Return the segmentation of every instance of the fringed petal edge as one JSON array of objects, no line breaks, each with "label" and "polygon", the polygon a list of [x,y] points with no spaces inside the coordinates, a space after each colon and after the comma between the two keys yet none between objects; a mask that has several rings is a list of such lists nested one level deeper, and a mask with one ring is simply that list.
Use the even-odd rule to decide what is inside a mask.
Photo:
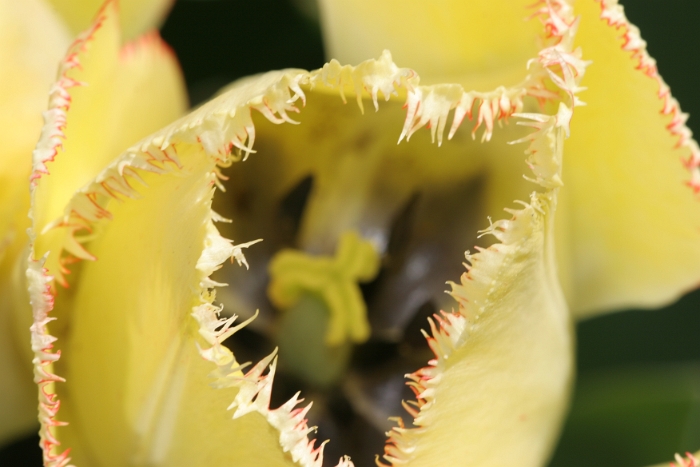
[{"label": "fringed petal edge", "polygon": [[686,183],[696,195],[700,193],[700,148],[693,138],[692,132],[685,124],[688,118],[688,114],[682,111],[678,102],[672,95],[669,87],[660,75],[655,61],[647,52],[646,43],[642,38],[638,28],[629,22],[624,13],[623,7],[615,0],[596,0],[600,5],[601,10],[600,18],[605,21],[611,26],[621,31],[621,36],[623,40],[623,50],[628,51],[633,59],[637,61],[637,69],[644,74],[658,83],[658,96],[663,104],[661,112],[665,115],[671,115],[672,119],[667,128],[671,135],[677,138],[676,148],[685,148],[690,152],[689,156],[682,161],[691,176]]},{"label": "fringed petal edge", "polygon": [[[40,259],[34,258],[33,246],[26,273],[30,300],[33,311],[33,323],[30,329],[31,335],[35,381],[39,389],[39,399],[38,414],[40,425],[39,437],[45,467],[66,467],[70,464],[69,450],[57,452],[60,444],[54,432],[56,428],[66,424],[57,419],[60,403],[53,387],[54,383],[62,383],[66,381],[53,373],[53,363],[60,358],[60,352],[53,352],[53,344],[57,339],[49,333],[47,324],[56,318],[48,316],[54,307],[53,283],[56,278],[49,275],[44,265],[47,255]],[[30,189],[33,194],[41,177],[49,174],[47,163],[54,160],[65,136],[66,116],[71,104],[71,99],[68,89],[84,85],[68,76],[70,70],[80,66],[78,55],[101,27],[106,19],[105,4],[90,29],[79,35],[71,45],[65,58],[60,62],[57,81],[52,87],[49,94],[49,109],[43,113],[44,123],[39,140],[32,156],[32,172],[30,178]],[[32,246],[37,233],[31,228],[30,237]],[[72,233],[85,225],[69,226]],[[65,249],[78,253],[77,249],[68,244]],[[90,257],[86,252],[78,257]]]}]

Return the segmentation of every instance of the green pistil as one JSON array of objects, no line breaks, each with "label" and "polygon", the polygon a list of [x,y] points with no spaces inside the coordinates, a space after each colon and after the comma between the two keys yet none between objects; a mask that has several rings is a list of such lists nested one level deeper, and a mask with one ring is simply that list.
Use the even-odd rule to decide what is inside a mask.
[{"label": "green pistil", "polygon": [[[310,295],[319,298],[328,312],[328,322],[325,334],[325,344],[331,348],[346,343],[363,343],[369,338],[370,332],[366,307],[358,283],[372,280],[379,271],[379,255],[371,243],[361,238],[354,232],[347,232],[341,236],[338,249],[334,257],[312,256],[296,250],[282,250],[270,261],[269,270],[271,279],[268,289],[268,295],[273,304],[282,311],[296,306],[305,296]],[[298,319],[306,319],[300,315]],[[297,338],[303,339],[304,335]]]}]

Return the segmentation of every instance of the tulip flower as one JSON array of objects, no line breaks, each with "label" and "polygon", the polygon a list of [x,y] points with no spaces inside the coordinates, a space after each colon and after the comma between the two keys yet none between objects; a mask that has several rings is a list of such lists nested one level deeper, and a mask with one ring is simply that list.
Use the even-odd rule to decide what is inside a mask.
[{"label": "tulip flower", "polygon": [[[47,95],[55,78],[58,65],[70,45],[72,34],[69,27],[82,30],[89,26],[101,3],[96,1],[73,2],[55,1],[53,6],[40,0],[0,1],[0,19],[2,26],[0,45],[5,65],[3,69],[3,96],[0,104],[4,145],[0,162],[0,338],[0,434],[0,444],[33,429],[37,423],[35,385],[32,381],[31,348],[25,332],[31,324],[31,313],[25,288],[15,285],[24,275],[22,262],[26,258],[29,200],[27,184],[31,171],[31,154],[42,127],[42,113],[46,108]],[[134,85],[146,81],[149,74],[172,74],[178,81],[177,66],[152,31],[151,34],[125,48],[114,60],[113,67],[125,69],[116,73],[115,81],[124,73]],[[169,3],[161,1],[131,2],[127,0],[120,3],[126,17],[121,27],[132,37],[158,25]],[[173,104],[163,107],[163,117],[146,121],[141,125],[132,124],[131,129],[120,128],[118,133],[130,143],[136,138],[146,135],[184,112],[186,104],[183,87],[180,83],[167,100]],[[75,170],[75,175],[91,178],[94,174],[82,163],[82,169]],[[144,105],[162,105],[162,102],[145,100]],[[96,170],[106,163],[95,158]],[[112,158],[115,154],[108,152],[107,157]]]},{"label": "tulip flower", "polygon": [[[434,357],[407,377],[416,399],[403,404],[413,420],[396,419],[378,463],[396,465],[543,466],[548,459],[567,408],[573,372],[573,320],[628,306],[657,307],[676,299],[700,280],[700,213],[698,206],[700,152],[636,29],[613,0],[516,2],[442,2],[428,6],[396,1],[322,2],[330,53],[337,56],[318,71],[278,70],[235,82],[214,99],[131,146],[133,122],[158,120],[174,85],[167,75],[147,80],[158,105],[131,98],[110,82],[118,69],[127,81],[142,68],[116,67],[119,39],[116,5],[109,3],[64,60],[33,160],[31,250],[26,273],[34,319],[31,329],[45,465],[178,465],[322,465],[324,446],[310,439],[309,410],[296,395],[277,407],[270,403],[277,367],[277,351],[249,364],[242,358],[246,345],[236,341],[246,327],[270,328],[279,346],[280,364],[311,386],[334,388],[352,364],[349,354],[372,339],[400,339],[423,303],[444,308],[427,321],[426,337]],[[482,244],[466,254],[465,273],[449,285],[453,306],[441,297],[443,275],[460,267],[460,253],[476,241]],[[215,296],[222,277],[228,277],[232,310],[249,318],[223,315]],[[212,277],[229,257],[244,268]],[[481,220],[505,208],[509,217],[491,221],[477,234]],[[221,236],[228,215],[233,242]],[[214,196],[225,199],[218,214],[212,208]],[[698,464],[690,453],[678,463]],[[337,465],[353,465],[346,455]]]}]

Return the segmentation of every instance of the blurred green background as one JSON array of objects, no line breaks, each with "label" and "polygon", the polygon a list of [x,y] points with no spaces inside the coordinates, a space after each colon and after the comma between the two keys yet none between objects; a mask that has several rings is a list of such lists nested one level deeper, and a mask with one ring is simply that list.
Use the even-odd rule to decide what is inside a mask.
[{"label": "blurred green background", "polygon": [[[660,311],[626,311],[583,322],[578,327],[578,378],[572,411],[551,467],[633,467],[671,460],[673,453],[700,449],[700,291],[683,298],[679,303]],[[319,27],[311,18],[300,13],[290,0],[178,0],[162,30],[165,40],[172,45],[181,61],[192,104],[202,102],[222,86],[239,77],[273,69],[292,67],[312,69],[325,63]],[[700,67],[700,3],[696,0],[636,0],[625,3],[627,15],[641,30],[662,74],[685,111],[693,115],[687,123],[700,134],[700,94],[696,89]],[[0,465],[41,465],[36,438],[29,438],[0,451]]]}]

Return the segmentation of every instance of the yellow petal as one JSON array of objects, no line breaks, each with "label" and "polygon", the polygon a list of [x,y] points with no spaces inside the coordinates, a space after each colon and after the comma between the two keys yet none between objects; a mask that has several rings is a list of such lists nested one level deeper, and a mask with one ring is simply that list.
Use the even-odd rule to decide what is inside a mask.
[{"label": "yellow petal", "polygon": [[587,105],[580,108],[572,122],[571,137],[567,142],[563,176],[566,186],[563,192],[559,234],[562,239],[561,270],[571,275],[563,280],[573,311],[579,316],[587,316],[607,310],[631,307],[657,307],[674,300],[700,283],[700,203],[687,182],[698,183],[697,167],[689,172],[683,164],[687,160],[694,167],[700,162],[700,153],[683,123],[685,118],[658,74],[653,60],[647,54],[637,29],[627,22],[617,2],[585,0],[576,3],[576,12],[582,16],[576,42],[583,50],[584,56],[592,61],[583,82],[588,89],[580,95]]},{"label": "yellow petal", "polygon": [[[68,426],[42,432],[47,439],[54,430],[62,449],[70,448],[77,463],[173,465],[198,465],[203,459],[215,466],[241,461],[244,465],[291,465],[293,460],[307,466],[317,454],[308,443],[303,411],[297,410],[295,400],[274,411],[269,408],[269,394],[274,371],[273,356],[259,363],[244,377],[232,355],[220,342],[235,331],[230,320],[217,321],[218,309],[209,303],[214,297],[207,290],[215,284],[206,277],[230,256],[243,260],[241,249],[221,238],[213,225],[210,202],[216,180],[215,164],[228,157],[230,144],[225,138],[241,134],[240,118],[251,118],[246,103],[263,99],[255,90],[275,92],[285,89],[292,74],[276,73],[262,83],[225,96],[128,150],[74,196],[69,204],[71,217],[89,219],[97,234],[86,245],[97,261],[83,263],[71,290],[60,290],[54,303],[59,321],[51,328],[63,355],[51,369],[69,381],[48,389],[61,399],[61,419],[69,422]],[[128,189],[125,198],[103,189],[103,180],[117,180]],[[89,208],[110,213],[110,220],[95,218]],[[40,290],[42,280],[35,265],[31,282]],[[221,114],[221,102],[230,109]],[[216,369],[218,380],[208,377]],[[47,362],[47,351],[38,356]],[[147,170],[154,163],[160,171]],[[233,417],[225,409],[236,408]],[[61,320],[67,320],[69,327],[61,326]],[[61,455],[54,446],[51,455]]]},{"label": "yellow petal", "polygon": [[[131,144],[181,115],[187,106],[182,79],[178,65],[170,50],[154,32],[121,49],[116,2],[110,2],[104,7],[94,25],[74,43],[62,63],[59,78],[51,93],[50,109],[44,114],[46,121],[41,138],[34,153],[33,182],[36,186],[33,209],[34,228],[37,233],[46,232],[35,244],[36,258],[51,252],[45,266],[58,281],[65,284],[64,275],[67,271],[61,258],[63,248],[74,257],[85,258],[90,257],[73,239],[72,233],[86,226],[84,219],[68,224],[64,223],[64,208],[73,193],[94,178],[105,165]],[[104,190],[118,193],[126,190],[108,180],[104,182]],[[61,230],[51,228],[62,224]]]},{"label": "yellow petal", "polygon": [[500,85],[511,86],[521,81],[525,74],[527,61],[537,55],[538,45],[535,40],[542,28],[538,21],[526,21],[527,17],[536,13],[537,9],[530,7],[534,2],[525,0],[507,1],[480,0],[476,1],[441,0],[428,3],[397,0],[380,1],[366,0],[324,0],[320,2],[322,23],[327,55],[344,63],[358,63],[367,58],[377,56],[385,49],[389,49],[397,62],[408,64],[418,72],[426,84],[441,83],[462,83],[467,89],[490,90]]},{"label": "yellow petal", "polygon": [[[21,179],[24,185],[32,165],[28,156],[35,144],[42,126],[41,113],[46,107],[46,99],[50,88],[55,79],[58,64],[70,42],[70,37],[59,19],[43,2],[36,0],[18,2],[3,0],[0,4],[0,59],[4,65],[0,70],[0,79],[3,84],[0,90],[0,136],[3,142],[3,151],[0,160],[0,185],[3,189],[0,195],[7,194],[6,187],[15,179]],[[13,203],[2,202],[0,206],[4,209]],[[0,222],[4,222],[7,218],[3,215]]]},{"label": "yellow petal", "polygon": [[[19,250],[25,245],[24,233],[29,225],[26,215],[29,204],[26,182],[31,170],[31,153],[42,127],[41,112],[46,108],[46,97],[55,77],[57,65],[69,43],[69,37],[59,19],[42,2],[31,0],[24,2],[5,0],[0,2],[0,59],[5,64],[0,70],[0,80],[3,84],[0,94],[0,137],[4,143],[0,160],[0,260],[11,268]],[[1,276],[7,278],[7,270]]]},{"label": "yellow petal", "polygon": [[203,156],[199,147],[177,145],[182,168],[168,175],[142,174],[149,188],[140,190],[141,199],[109,204],[112,219],[89,248],[98,259],[83,266],[69,315],[70,333],[57,335],[64,355],[55,368],[69,383],[58,385],[57,393],[62,401],[62,419],[70,423],[59,431],[62,447],[71,448],[75,462],[84,465],[94,463],[109,465],[200,465],[203,458],[210,465],[227,465],[237,460],[252,463],[256,457],[270,466],[287,464],[275,434],[261,415],[253,414],[234,421],[226,410],[237,394],[236,390],[215,390],[208,375],[216,368],[200,356],[196,345],[208,345],[199,335],[197,323],[191,315],[194,308],[207,301],[199,295],[204,277],[196,267],[209,233],[214,160]]},{"label": "yellow petal", "polygon": [[[159,28],[173,3],[173,0],[119,0],[119,7],[121,12],[120,21],[122,37],[125,42],[135,39],[140,35],[150,30]],[[47,0],[62,17],[73,34],[77,34],[90,26],[105,0]]]},{"label": "yellow petal", "polygon": [[458,465],[501,466],[505,465],[540,466],[545,462],[558,435],[560,424],[568,402],[568,391],[573,369],[572,331],[567,309],[546,252],[551,248],[552,234],[547,232],[554,205],[553,198],[540,195],[522,210],[515,212],[513,220],[496,222],[491,230],[502,242],[469,257],[471,266],[459,285],[453,285],[452,295],[460,302],[460,314],[444,314],[437,318],[440,322],[439,330],[431,323],[433,335],[429,342],[437,357],[431,365],[411,375],[420,408],[412,429],[395,428],[385,454],[386,459],[398,465],[408,461],[410,466]]},{"label": "yellow petal", "polygon": [[29,201],[27,182],[31,169],[31,153],[41,129],[41,112],[46,108],[46,96],[55,77],[57,65],[69,43],[69,36],[62,23],[43,2],[32,0],[19,2],[4,0],[0,2],[0,61],[4,64],[0,69],[0,139],[3,143],[0,159],[0,347],[0,444],[12,437],[33,429],[37,423],[35,390],[31,374],[31,351],[28,339],[28,328],[31,323],[31,313],[27,313],[26,291],[15,281],[22,257],[26,254]]},{"label": "yellow petal", "polygon": [[[420,87],[414,72],[396,67],[387,53],[378,58],[350,68],[333,61],[317,72],[290,70],[240,80],[224,94],[129,149],[64,202],[62,222],[55,230],[71,238],[70,226],[81,221],[95,233],[82,241],[96,261],[81,263],[71,290],[60,289],[54,298],[46,286],[51,280],[36,261],[30,263],[29,274],[35,315],[34,338],[37,357],[36,373],[42,389],[45,456],[60,456],[51,436],[57,436],[81,463],[175,465],[239,463],[245,465],[314,465],[319,454],[308,440],[304,410],[296,409],[297,397],[275,410],[268,405],[275,364],[273,354],[245,373],[222,341],[236,332],[232,319],[219,319],[210,289],[218,285],[207,277],[231,255],[242,262],[242,248],[252,242],[234,246],[215,230],[209,205],[219,165],[226,166],[251,152],[256,133],[255,121],[289,122],[296,103],[317,98],[323,103],[326,92],[356,90],[358,99],[388,96],[398,87],[409,102],[402,139],[428,123],[442,135],[448,113],[462,104],[464,112],[456,117],[455,130],[473,104],[477,105],[489,139],[495,122],[522,108],[523,93],[469,94],[458,85]],[[547,456],[567,401],[572,361],[571,329],[568,312],[558,287],[553,252],[551,221],[558,191],[562,140],[571,113],[563,103],[557,115],[525,114],[536,129],[528,153],[540,190],[512,221],[499,221],[487,230],[503,242],[470,258],[484,265],[473,267],[474,284],[455,288],[463,314],[445,314],[446,327],[434,335],[440,373],[427,380],[417,430],[406,435],[421,447],[406,455],[417,462],[449,463],[458,458],[443,446],[444,439],[465,458],[497,465],[512,459],[525,466],[538,466]],[[493,410],[500,429],[487,432],[477,422],[484,419],[484,406]],[[539,72],[571,74],[566,61],[540,65]],[[41,229],[43,216],[35,216],[37,243],[48,244],[53,231]],[[57,395],[68,427],[54,427]],[[52,330],[62,353],[60,361],[50,350]],[[50,324],[46,316],[54,299],[58,321]],[[560,46],[555,52],[566,57],[571,52]],[[575,79],[563,95],[574,95]],[[80,152],[81,137],[76,139],[74,151]],[[555,85],[568,86],[560,75]]]}]

